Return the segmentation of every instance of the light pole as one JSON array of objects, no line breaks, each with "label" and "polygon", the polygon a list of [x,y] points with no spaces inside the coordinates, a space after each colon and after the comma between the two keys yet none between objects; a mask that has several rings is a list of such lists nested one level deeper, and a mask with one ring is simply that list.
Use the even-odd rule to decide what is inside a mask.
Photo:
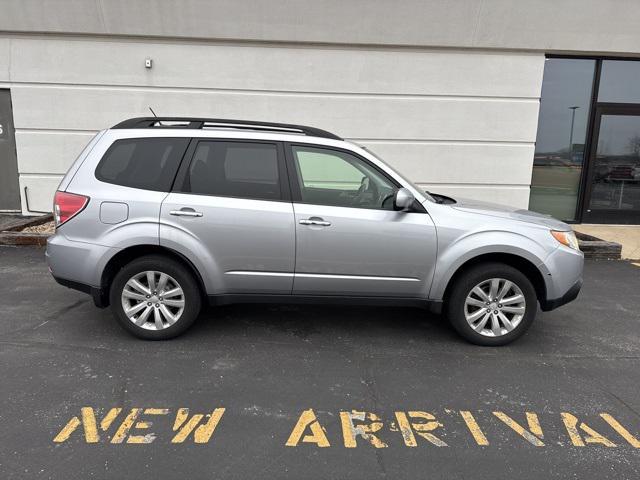
[{"label": "light pole", "polygon": [[573,137],[574,125],[576,109],[581,108],[578,106],[570,106],[572,107],[568,107],[571,111],[572,109],[571,125],[569,141],[569,157],[571,161],[572,159],[572,153]]}]

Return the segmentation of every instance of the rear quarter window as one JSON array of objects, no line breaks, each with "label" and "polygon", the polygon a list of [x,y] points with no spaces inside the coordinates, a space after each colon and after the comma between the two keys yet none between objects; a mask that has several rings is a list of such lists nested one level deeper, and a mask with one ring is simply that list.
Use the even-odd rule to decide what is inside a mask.
[{"label": "rear quarter window", "polygon": [[96,178],[103,182],[134,188],[157,191],[169,191],[185,151],[189,142],[189,138],[138,138],[117,140],[111,145],[97,166],[95,173]]}]

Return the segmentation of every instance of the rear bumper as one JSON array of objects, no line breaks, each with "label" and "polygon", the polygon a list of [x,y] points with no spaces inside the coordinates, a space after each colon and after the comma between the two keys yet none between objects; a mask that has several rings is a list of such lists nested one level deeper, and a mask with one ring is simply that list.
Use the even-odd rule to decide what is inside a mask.
[{"label": "rear bumper", "polygon": [[71,240],[59,232],[47,239],[46,259],[52,274],[57,277],[88,285],[99,286],[103,269],[109,258],[116,253],[117,249],[101,245]]},{"label": "rear bumper", "polygon": [[106,297],[106,293],[104,289],[85,284],[78,282],[57,277],[54,275],[52,275],[55,281],[61,285],[91,295],[95,305],[100,308],[104,308],[108,306],[108,301]]},{"label": "rear bumper", "polygon": [[111,247],[69,240],[66,236],[58,232],[47,240],[46,258],[51,274],[58,283],[65,286],[91,295],[96,306],[103,307],[109,304],[101,287],[101,279],[106,263],[119,250]]},{"label": "rear bumper", "polygon": [[565,294],[558,298],[552,299],[547,299],[540,302],[542,311],[549,311],[559,307],[568,303],[576,299],[581,289],[583,282],[581,277]]}]

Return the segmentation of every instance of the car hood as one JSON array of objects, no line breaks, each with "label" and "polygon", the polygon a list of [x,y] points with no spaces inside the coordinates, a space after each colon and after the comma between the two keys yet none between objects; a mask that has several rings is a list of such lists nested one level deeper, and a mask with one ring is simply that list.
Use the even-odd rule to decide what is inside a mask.
[{"label": "car hood", "polygon": [[452,208],[462,211],[501,218],[506,218],[524,222],[531,223],[547,227],[551,229],[564,231],[571,230],[570,226],[548,215],[538,213],[523,209],[519,209],[508,206],[468,199],[456,198],[456,203],[451,205]]}]

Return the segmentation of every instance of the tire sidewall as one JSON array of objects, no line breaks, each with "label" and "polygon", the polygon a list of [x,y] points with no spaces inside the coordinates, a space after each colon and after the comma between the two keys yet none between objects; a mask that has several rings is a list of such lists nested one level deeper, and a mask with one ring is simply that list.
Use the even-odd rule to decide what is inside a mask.
[{"label": "tire sidewall", "polygon": [[[447,303],[447,312],[449,320],[458,333],[472,343],[484,346],[498,346],[508,344],[523,335],[530,327],[537,313],[538,305],[536,292],[532,284],[522,272],[508,265],[491,263],[476,266],[465,272],[457,279]],[[464,310],[465,300],[471,289],[483,281],[492,278],[503,278],[512,282],[518,286],[524,295],[526,303],[526,311],[519,325],[512,331],[499,337],[490,337],[479,334],[466,321]]]},{"label": "tire sidewall", "polygon": [[[130,333],[139,338],[150,340],[163,340],[173,338],[181,334],[191,326],[199,314],[201,306],[201,298],[199,288],[192,274],[183,266],[171,258],[159,256],[147,256],[132,261],[126,265],[116,274],[110,287],[110,302],[111,308],[120,326]],[[135,275],[148,270],[152,270],[164,273],[174,278],[183,290],[185,301],[185,307],[178,321],[166,329],[160,330],[148,330],[137,326],[128,318],[122,306],[121,295],[127,281]]]}]

